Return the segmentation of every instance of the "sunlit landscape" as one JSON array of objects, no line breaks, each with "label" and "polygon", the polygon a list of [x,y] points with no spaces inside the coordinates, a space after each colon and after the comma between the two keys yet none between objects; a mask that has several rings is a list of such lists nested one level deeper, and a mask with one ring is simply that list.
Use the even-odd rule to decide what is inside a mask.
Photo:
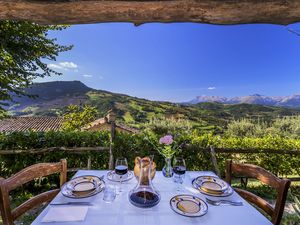
[{"label": "sunlit landscape", "polygon": [[[265,170],[273,174],[279,187],[280,180],[288,183],[282,194],[284,211],[280,225],[300,225],[300,68],[300,27],[298,23],[286,26],[266,24],[216,25],[189,23],[153,23],[137,26],[127,23],[84,24],[63,26],[59,25],[40,25],[30,22],[2,20],[0,24],[0,141],[1,175],[4,181],[23,185],[12,188],[9,207],[14,208],[39,193],[61,187],[54,196],[68,195],[60,185],[79,175],[84,176],[89,171],[102,171],[100,180],[115,191],[121,190],[108,207],[121,203],[129,186],[136,187],[130,190],[128,199],[134,206],[145,207],[142,202],[135,201],[142,185],[148,186],[150,195],[143,197],[151,209],[164,209],[163,201],[171,194],[170,183],[163,184],[168,179],[177,184],[174,195],[183,193],[201,197],[194,183],[199,177],[189,180],[195,172],[210,171],[233,191],[244,197],[238,190],[242,189],[259,196],[276,209],[278,192],[269,186],[272,178],[257,180],[265,175]],[[48,163],[59,162],[60,182],[56,175],[35,179],[25,184],[21,178],[9,181],[9,177],[25,168],[38,163]],[[38,224],[46,222],[48,206],[44,204],[17,218],[15,224]],[[234,172],[234,163],[251,164],[260,168],[255,176],[229,176],[228,172]],[[118,173],[118,164],[126,167],[127,178],[111,185],[111,173]],[[203,203],[209,208],[199,218],[199,223],[214,206],[208,199]],[[103,197],[101,191],[88,195],[89,199],[94,195]],[[266,218],[274,224],[274,219],[270,214]],[[166,201],[172,207],[173,198]],[[266,219],[258,211],[258,218]],[[60,159],[66,159],[67,166]],[[70,198],[76,199],[75,192]],[[124,210],[125,225],[127,214]]]}]

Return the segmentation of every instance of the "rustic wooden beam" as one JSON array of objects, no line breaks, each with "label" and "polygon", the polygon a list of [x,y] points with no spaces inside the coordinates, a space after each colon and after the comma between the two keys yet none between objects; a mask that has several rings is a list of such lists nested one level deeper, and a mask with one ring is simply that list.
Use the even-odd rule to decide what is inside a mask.
[{"label": "rustic wooden beam", "polygon": [[159,1],[151,0],[73,0],[0,0],[0,20],[8,19],[17,20],[27,20],[42,24],[77,24],[107,22],[131,22],[137,25],[152,22],[190,22],[216,24],[234,24],[261,23],[280,24],[285,25],[300,21],[300,0],[163,0]]}]

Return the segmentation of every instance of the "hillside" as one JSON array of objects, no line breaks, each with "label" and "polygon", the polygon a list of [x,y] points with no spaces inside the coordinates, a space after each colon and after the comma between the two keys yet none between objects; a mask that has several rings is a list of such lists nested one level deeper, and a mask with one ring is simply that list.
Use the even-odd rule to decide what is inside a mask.
[{"label": "hillside", "polygon": [[221,127],[226,126],[227,122],[232,119],[236,119],[244,117],[253,118],[260,118],[269,120],[278,116],[299,115],[300,109],[290,109],[286,108],[247,104],[241,104],[231,105],[212,102],[205,102],[192,105],[184,105],[167,102],[152,101],[144,99],[132,97],[127,95],[112,93],[107,91],[91,89],[78,81],[60,81],[58,82],[50,82],[34,84],[32,87],[26,90],[30,94],[40,96],[36,98],[23,97],[14,99],[19,103],[13,104],[9,107],[9,111],[15,115],[46,115],[57,116],[62,115],[66,108],[70,104],[89,104],[95,106],[99,111],[99,116],[103,116],[109,109],[113,108],[116,112],[119,120],[125,123],[132,125],[137,126],[148,121],[152,118],[180,118],[189,120],[196,123],[199,126],[207,127],[208,126],[217,126]]},{"label": "hillside", "polygon": [[57,81],[54,82],[36,83],[29,88],[25,89],[25,92],[33,96],[31,97],[13,97],[16,102],[15,104],[11,104],[8,109],[18,115],[23,114],[33,114],[44,111],[47,111],[54,108],[60,108],[70,104],[79,104],[87,99],[86,93],[93,90],[82,83],[78,81],[65,82]]}]

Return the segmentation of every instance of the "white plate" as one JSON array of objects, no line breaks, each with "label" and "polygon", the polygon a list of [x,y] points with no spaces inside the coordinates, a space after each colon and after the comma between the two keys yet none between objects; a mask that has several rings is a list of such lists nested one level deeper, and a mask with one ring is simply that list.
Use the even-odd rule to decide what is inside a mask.
[{"label": "white plate", "polygon": [[177,195],[170,199],[170,206],[172,210],[181,215],[189,217],[198,217],[202,216],[206,214],[208,210],[208,206],[207,205],[203,200],[198,197],[190,195]]},{"label": "white plate", "polygon": [[217,177],[211,176],[200,176],[195,179],[195,181],[199,186],[202,190],[209,192],[216,192],[220,193],[224,192],[229,188],[229,184],[224,181],[221,179]]},{"label": "white plate", "polygon": [[75,178],[74,178],[67,183],[67,188],[70,190],[77,192],[83,192],[92,191],[96,189],[99,185],[100,181],[100,178],[95,176],[80,176]]},{"label": "white plate", "polygon": [[[198,190],[202,193],[206,195],[217,197],[226,197],[231,195],[232,193],[233,195],[233,188],[224,181],[228,186],[229,187],[222,192],[218,191],[210,191],[209,189],[203,188],[197,179],[201,177],[196,177],[192,182],[193,187]],[[221,180],[218,178],[217,178],[217,179]]]},{"label": "white plate", "polygon": [[103,190],[105,186],[105,181],[100,178],[99,177],[86,175],[87,176],[81,176],[73,179],[66,183],[61,189],[62,194],[66,197],[73,198],[83,198],[90,197],[99,193]]},{"label": "white plate", "polygon": [[107,174],[107,179],[111,181],[120,182],[128,181],[129,180],[133,178],[133,173],[132,171],[128,171],[127,174],[123,175],[120,175],[116,174],[114,170],[110,171]]}]

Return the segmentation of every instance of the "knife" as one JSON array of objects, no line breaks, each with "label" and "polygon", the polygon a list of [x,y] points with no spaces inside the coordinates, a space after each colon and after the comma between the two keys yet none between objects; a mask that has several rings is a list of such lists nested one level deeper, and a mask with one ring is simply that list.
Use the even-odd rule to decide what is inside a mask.
[{"label": "knife", "polygon": [[88,206],[94,205],[92,203],[88,202],[59,202],[55,203],[50,203],[50,205],[90,205]]}]

